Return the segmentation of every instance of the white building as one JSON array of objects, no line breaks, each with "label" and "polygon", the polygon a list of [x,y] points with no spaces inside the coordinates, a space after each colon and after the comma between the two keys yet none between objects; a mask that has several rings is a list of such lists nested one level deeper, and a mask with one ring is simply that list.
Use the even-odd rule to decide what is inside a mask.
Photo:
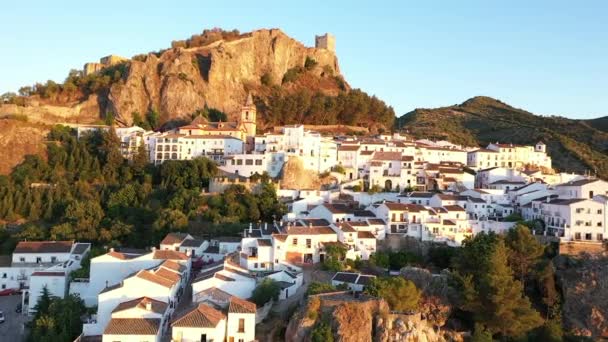
[{"label": "white building", "polygon": [[167,303],[147,297],[142,297],[123,302],[117,305],[113,310],[111,314],[111,318],[103,333],[102,342],[113,342],[117,341],[132,342],[139,342],[143,341],[152,342],[160,342],[161,338],[167,327],[169,310]]},{"label": "white building", "polygon": [[337,272],[332,278],[331,282],[333,286],[346,285],[350,291],[362,292],[366,286],[370,284],[372,280],[376,278],[376,276],[357,273],[347,272]]}]

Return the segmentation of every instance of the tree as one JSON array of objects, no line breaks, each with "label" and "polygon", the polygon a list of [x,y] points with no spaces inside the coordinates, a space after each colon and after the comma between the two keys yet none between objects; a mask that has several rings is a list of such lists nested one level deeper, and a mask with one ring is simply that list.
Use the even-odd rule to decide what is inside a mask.
[{"label": "tree", "polygon": [[47,233],[44,229],[37,225],[30,223],[26,224],[21,232],[17,234],[17,237],[22,240],[26,240],[37,241],[45,240],[47,237]]},{"label": "tree", "polygon": [[389,254],[384,252],[378,251],[377,251],[370,256],[370,263],[379,267],[387,269],[389,266],[390,259]]},{"label": "tree", "polygon": [[164,209],[160,214],[158,218],[154,223],[154,228],[159,231],[165,232],[174,231],[184,231],[188,226],[188,218],[181,211],[173,209]]},{"label": "tree", "polygon": [[421,292],[414,283],[401,277],[385,277],[383,278],[374,278],[368,286],[366,290],[367,293],[373,296],[380,297],[386,300],[392,310],[404,312],[417,310],[421,296]]},{"label": "tree", "polygon": [[73,295],[69,295],[64,298],[51,297],[48,302],[44,298],[46,307],[37,311],[32,326],[28,340],[34,342],[50,342],[63,341],[67,342],[72,341],[81,333],[82,327],[81,316],[86,313],[86,308],[83,301],[78,297]]},{"label": "tree", "polygon": [[317,323],[312,331],[311,336],[311,341],[314,342],[333,342],[334,340],[333,334],[330,326],[327,322],[323,321]]},{"label": "tree", "polygon": [[138,145],[137,153],[133,157],[131,165],[132,166],[133,174],[138,177],[143,177],[146,167],[150,164],[149,158],[149,154],[143,142],[139,147]]},{"label": "tree", "polygon": [[47,286],[44,286],[41,291],[37,302],[34,308],[35,314],[35,318],[38,318],[49,313],[49,310],[52,298],[48,289]]},{"label": "tree", "polygon": [[541,265],[537,275],[537,285],[540,292],[542,296],[542,301],[546,306],[549,318],[552,318],[558,314],[559,307],[558,306],[560,299],[560,295],[556,287],[554,266],[552,261],[549,261]]},{"label": "tree", "polygon": [[305,60],[305,69],[310,70],[314,68],[318,63],[317,61],[309,56],[307,56]]},{"label": "tree", "polygon": [[483,327],[484,326],[476,322],[474,330],[474,333],[471,338],[471,342],[493,342],[492,333]]},{"label": "tree", "polygon": [[467,277],[463,284],[463,309],[472,313],[475,321],[483,325],[494,334],[498,333],[508,337],[519,337],[542,324],[542,320],[538,312],[533,309],[529,300],[524,296],[522,283],[514,279],[512,269],[508,266],[507,259],[508,250],[503,241],[499,239],[490,253],[484,269],[485,273],[479,274],[477,278]]},{"label": "tree", "polygon": [[159,113],[155,110],[150,110],[146,115],[146,119],[148,124],[151,129],[155,129],[158,128],[160,117]]},{"label": "tree", "polygon": [[259,306],[263,306],[268,302],[272,300],[276,301],[279,297],[281,290],[278,284],[274,279],[270,278],[265,278],[257,285],[252,294],[251,300]]},{"label": "tree", "polygon": [[520,281],[523,281],[528,275],[532,267],[543,254],[543,248],[526,226],[518,224],[507,233],[505,241],[509,249],[509,263],[516,271],[517,276]]}]

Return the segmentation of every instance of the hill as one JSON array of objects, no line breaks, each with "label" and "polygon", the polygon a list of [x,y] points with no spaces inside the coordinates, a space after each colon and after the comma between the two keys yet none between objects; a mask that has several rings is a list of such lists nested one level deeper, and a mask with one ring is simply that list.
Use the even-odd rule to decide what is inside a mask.
[{"label": "hill", "polygon": [[[173,41],[168,49],[134,56],[130,59],[114,58],[112,64],[88,63],[100,68],[86,68],[95,72],[72,70],[62,84],[51,81],[22,87],[18,94],[8,93],[0,96],[0,119],[21,118],[24,123],[49,125],[60,123],[97,123],[111,119],[121,127],[145,122],[157,130],[167,124],[173,125],[189,123],[195,116],[210,109],[221,111],[227,119],[234,119],[249,93],[253,95],[258,111],[258,128],[263,130],[276,125],[301,123],[306,124],[349,125],[369,128],[371,132],[390,130],[394,123],[395,115],[393,109],[380,100],[358,89],[351,89],[340,72],[337,56],[331,48],[306,46],[277,29],[264,29],[246,33],[213,29],[184,40]],[[10,141],[9,137],[0,132],[0,140]],[[22,160],[23,156],[17,151],[14,160]]]},{"label": "hill", "polygon": [[458,144],[470,146],[481,146],[497,141],[521,144],[534,144],[541,139],[546,143],[555,168],[562,171],[582,172],[595,170],[600,177],[608,179],[608,133],[597,129],[587,121],[570,119],[554,116],[540,116],[511,106],[493,98],[480,96],[472,98],[459,105],[430,109],[417,109],[402,116],[396,122],[396,128],[407,131],[416,138],[446,139]]},{"label": "hill", "polygon": [[586,120],[586,123],[590,126],[599,130],[606,132],[608,132],[608,116],[603,116],[605,117],[595,118],[597,119]]}]

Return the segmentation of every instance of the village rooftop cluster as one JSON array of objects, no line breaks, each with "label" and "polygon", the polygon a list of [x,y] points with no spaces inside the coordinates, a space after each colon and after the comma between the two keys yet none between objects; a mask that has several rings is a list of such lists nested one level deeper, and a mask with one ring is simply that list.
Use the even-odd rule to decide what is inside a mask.
[{"label": "village rooftop cluster", "polygon": [[[256,134],[256,109],[249,95],[236,122],[211,122],[201,119],[168,132],[146,131],[138,127],[117,128],[116,133],[121,141],[123,156],[131,159],[143,144],[152,163],[208,157],[217,163],[222,174],[211,180],[208,192],[222,192],[229,184],[243,184],[255,192],[257,182],[248,178],[256,174],[277,178],[291,159],[299,160],[306,172],[316,175],[324,173],[336,179],[334,183],[312,189],[290,189],[275,180],[277,195],[288,208],[288,214],[271,222],[251,222],[239,237],[218,237],[203,239],[184,233],[169,233],[159,245],[146,250],[114,249],[91,259],[89,279],[70,279],[70,272],[81,267],[81,262],[90,250],[90,244],[71,241],[19,242],[10,259],[0,266],[1,289],[23,289],[24,314],[31,314],[43,287],[56,297],[77,293],[88,307],[98,307],[84,325],[80,341],[159,341],[168,334],[173,341],[254,341],[256,324],[264,319],[273,303],[260,307],[249,301],[255,288],[267,278],[281,284],[279,303],[295,295],[305,281],[303,267],[324,262],[329,248],[337,245],[346,249],[346,259],[368,260],[382,241],[394,237],[415,239],[459,247],[465,239],[481,232],[503,233],[515,225],[514,216],[543,223],[535,234],[549,236],[562,241],[601,244],[608,233],[608,183],[590,176],[554,172],[544,142],[529,147],[505,143],[491,143],[485,148],[458,146],[446,141],[416,140],[397,134],[359,137],[327,136],[307,130],[301,125],[285,126],[261,135]],[[373,276],[339,271],[333,278],[333,284],[346,284],[352,291],[362,291]],[[175,314],[178,303],[190,299],[191,310]],[[90,130],[107,129],[101,126],[77,126],[79,137]]]}]

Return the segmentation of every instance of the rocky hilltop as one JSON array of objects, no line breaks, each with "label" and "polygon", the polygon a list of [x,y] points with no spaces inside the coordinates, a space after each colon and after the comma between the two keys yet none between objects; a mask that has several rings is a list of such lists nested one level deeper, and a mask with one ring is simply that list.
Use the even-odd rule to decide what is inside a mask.
[{"label": "rocky hilltop", "polygon": [[[326,49],[310,48],[291,38],[278,29],[258,30],[231,41],[220,40],[207,46],[190,48],[171,48],[158,56],[149,53],[143,60],[130,60],[128,73],[124,79],[111,86],[105,110],[114,113],[118,122],[127,125],[131,124],[133,112],[143,114],[151,110],[159,111],[165,120],[184,117],[206,106],[218,109],[230,114],[236,112],[246,98],[248,90],[264,93],[263,76],[268,78],[270,83],[279,83],[290,69],[303,66],[307,57],[317,62],[313,71],[316,76],[321,77],[324,72],[339,74],[339,68],[337,58],[334,52]],[[332,85],[315,89],[336,96],[338,88]]]},{"label": "rocky hilltop", "polygon": [[495,141],[531,145],[541,140],[547,144],[548,151],[553,160],[553,165],[560,171],[597,173],[601,178],[608,178],[608,133],[597,128],[588,121],[570,119],[557,116],[539,116],[489,97],[479,96],[470,99],[458,105],[431,109],[417,109],[402,116],[396,121],[396,128],[406,131],[418,138],[437,139],[446,139],[452,142],[469,146],[485,145]]}]

